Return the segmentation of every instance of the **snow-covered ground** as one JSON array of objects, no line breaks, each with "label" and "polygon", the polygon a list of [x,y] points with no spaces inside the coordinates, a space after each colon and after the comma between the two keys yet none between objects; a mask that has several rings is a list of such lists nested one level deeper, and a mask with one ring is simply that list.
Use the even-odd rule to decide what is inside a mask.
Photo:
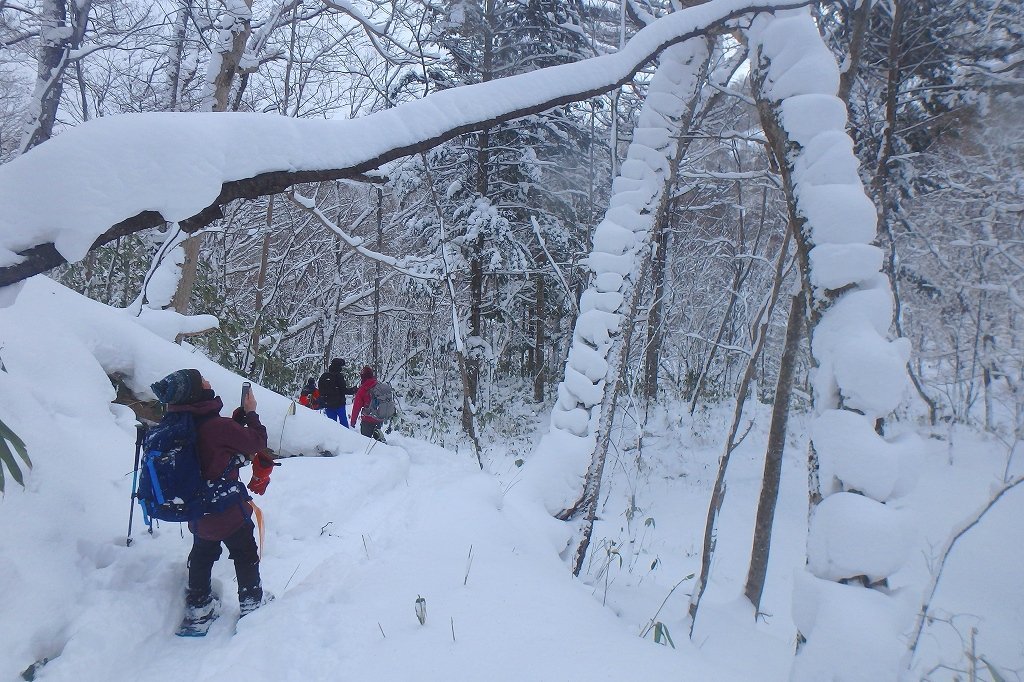
[{"label": "snow-covered ground", "polygon": [[[686,605],[700,559],[701,533],[729,406],[707,409],[692,419],[680,408],[655,413],[637,446],[636,429],[628,428],[616,439],[589,561],[582,579],[573,579],[561,557],[567,530],[544,511],[514,462],[526,446],[512,441],[490,446],[483,473],[471,458],[396,432],[378,446],[304,408],[289,416],[290,400],[255,387],[259,410],[271,433],[271,446],[288,455],[333,452],[334,457],[294,457],[276,470],[268,494],[257,500],[266,515],[263,581],[278,599],[236,625],[232,567],[225,556],[214,568],[226,611],[205,640],[179,639],[171,634],[180,614],[190,536],[176,524],[164,524],[150,537],[136,513],[133,546],[126,547],[134,440],[134,415],[116,403],[107,375],[117,372],[137,392],[176,367],[198,367],[231,404],[242,379],[144,328],[126,313],[84,299],[42,277],[27,283],[14,306],[0,310],[0,416],[26,441],[34,462],[23,489],[10,481],[0,504],[0,679],[14,679],[36,661],[51,660],[34,671],[38,680],[476,680],[785,680],[796,640],[789,607],[794,570],[802,565],[806,523],[805,442],[799,419],[787,452],[762,621],[756,624],[739,598],[746,571],[769,408],[753,406],[756,424],[733,458],[712,578],[692,643],[687,639]],[[932,606],[943,618],[927,627],[912,679],[952,680],[954,673],[937,665],[965,668],[972,627],[977,628],[974,649],[1011,680],[1024,666],[1024,599],[1020,578],[1024,557],[1024,490],[1010,492],[956,545]],[[910,603],[927,587],[929,560],[950,534],[984,504],[1005,469],[1005,446],[966,430],[935,433],[917,487],[894,503],[917,531],[907,539],[914,560],[891,582]],[[663,622],[675,646],[656,645],[648,623]],[[426,625],[418,623],[413,606],[420,595],[426,600]],[[992,678],[980,663],[979,679]]]}]

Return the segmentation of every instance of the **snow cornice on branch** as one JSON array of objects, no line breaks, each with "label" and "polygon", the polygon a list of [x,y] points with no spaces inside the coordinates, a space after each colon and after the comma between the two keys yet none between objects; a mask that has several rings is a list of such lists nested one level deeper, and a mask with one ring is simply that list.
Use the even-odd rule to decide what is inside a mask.
[{"label": "snow cornice on branch", "polygon": [[742,2],[738,0],[717,0],[660,18],[636,34],[620,52],[493,81],[451,89],[364,117],[339,121],[294,119],[268,114],[216,113],[148,113],[99,118],[71,129],[0,168],[0,288],[83,257],[91,250],[116,239],[174,220],[187,232],[197,231],[220,217],[224,204],[279,193],[296,184],[357,178],[391,161],[430,149],[458,136],[607,92],[624,84],[669,45],[729,28],[730,22],[752,14],[806,6],[807,2]]}]

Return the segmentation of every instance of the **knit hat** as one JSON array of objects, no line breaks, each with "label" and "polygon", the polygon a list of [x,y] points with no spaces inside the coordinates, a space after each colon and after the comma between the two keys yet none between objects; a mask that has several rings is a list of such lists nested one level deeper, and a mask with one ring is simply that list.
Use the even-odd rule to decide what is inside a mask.
[{"label": "knit hat", "polygon": [[372,378],[375,376],[373,368],[369,366],[364,366],[360,372],[360,376],[361,380],[365,381]]},{"label": "knit hat", "polygon": [[346,364],[346,360],[339,358],[335,358],[331,360],[328,370],[331,372],[341,372]]},{"label": "knit hat", "polygon": [[197,369],[181,369],[150,385],[152,391],[161,402],[169,405],[174,404],[187,404],[196,402],[203,397],[203,377]]}]

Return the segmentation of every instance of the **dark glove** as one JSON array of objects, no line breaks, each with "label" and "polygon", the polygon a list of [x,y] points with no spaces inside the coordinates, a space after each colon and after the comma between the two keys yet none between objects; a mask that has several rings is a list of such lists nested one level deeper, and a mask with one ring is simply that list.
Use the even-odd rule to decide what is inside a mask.
[{"label": "dark glove", "polygon": [[233,412],[231,418],[239,424],[244,426],[246,423],[246,413],[241,407],[237,407]]},{"label": "dark glove", "polygon": [[249,490],[258,495],[262,495],[265,493],[270,481],[270,476],[274,466],[272,462],[265,465],[262,457],[258,455],[252,460],[252,477],[247,487]]}]

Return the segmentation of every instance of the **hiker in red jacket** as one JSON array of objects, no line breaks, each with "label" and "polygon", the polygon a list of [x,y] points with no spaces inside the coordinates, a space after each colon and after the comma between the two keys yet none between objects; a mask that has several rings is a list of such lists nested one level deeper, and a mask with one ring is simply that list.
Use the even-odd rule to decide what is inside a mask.
[{"label": "hiker in red jacket", "polygon": [[[196,369],[184,369],[172,373],[151,387],[158,399],[167,405],[167,412],[189,411],[194,416],[197,436],[196,448],[203,477],[210,482],[223,478],[238,480],[238,467],[251,460],[253,467],[252,477],[247,487],[260,496],[266,491],[274,464],[267,453],[267,432],[255,410],[257,405],[251,391],[246,394],[243,405],[235,409],[231,418],[219,416],[224,403],[214,392],[209,382]],[[206,515],[187,525],[193,534],[193,545],[188,558],[188,585],[186,595],[186,618],[201,624],[216,618],[219,600],[211,591],[212,566],[222,553],[221,543],[227,547],[236,572],[240,613],[244,616],[274,597],[261,588],[258,547],[255,540],[252,508],[248,502]]]},{"label": "hiker in red jacket", "polygon": [[300,404],[309,408],[317,411],[321,409],[320,393],[315,379],[311,377],[301,391],[299,399]]},{"label": "hiker in red jacket", "polygon": [[374,371],[370,366],[364,366],[361,371],[360,376],[361,383],[353,399],[350,424],[355,427],[357,416],[360,420],[359,424],[361,434],[367,437],[371,437],[381,442],[386,442],[381,429],[382,421],[374,418],[366,414],[366,409],[371,403],[370,391],[377,383]]}]

